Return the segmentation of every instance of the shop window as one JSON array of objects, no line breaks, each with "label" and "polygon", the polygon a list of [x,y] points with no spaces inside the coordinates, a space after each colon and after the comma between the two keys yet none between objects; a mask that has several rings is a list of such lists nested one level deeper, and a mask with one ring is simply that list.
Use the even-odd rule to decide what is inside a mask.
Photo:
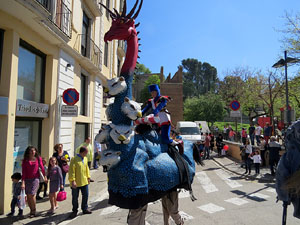
[{"label": "shop window", "polygon": [[[74,147],[74,151],[75,151],[77,147],[81,145],[85,140],[85,138],[89,136],[89,124],[85,123],[76,123],[75,128],[75,134]],[[75,155],[75,152],[74,153]]]},{"label": "shop window", "polygon": [[26,148],[30,145],[36,147],[38,150],[40,154],[41,152],[41,141],[42,121],[40,120],[32,120],[28,118],[24,119],[18,118],[15,123],[14,147],[13,159],[14,165],[14,172],[21,172],[21,167],[22,161]]},{"label": "shop window", "polygon": [[2,62],[3,47],[4,37],[4,30],[0,29],[0,79],[1,77]]},{"label": "shop window", "polygon": [[80,95],[79,99],[80,107],[80,115],[88,116],[87,115],[87,93],[88,81],[88,77],[82,74],[81,73],[80,81],[81,79]]},{"label": "shop window", "polygon": [[19,54],[18,75],[18,79],[17,98],[20,99],[43,103],[44,99],[44,85],[45,73],[46,55],[41,52],[22,40],[20,41]]},{"label": "shop window", "polygon": [[105,43],[104,56],[104,64],[107,68],[108,66],[108,43]]}]

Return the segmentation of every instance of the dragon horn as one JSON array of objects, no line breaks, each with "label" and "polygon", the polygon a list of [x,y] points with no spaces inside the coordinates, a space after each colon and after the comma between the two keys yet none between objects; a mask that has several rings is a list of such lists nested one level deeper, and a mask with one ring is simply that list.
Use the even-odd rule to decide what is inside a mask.
[{"label": "dragon horn", "polygon": [[141,9],[143,2],[143,0],[141,0],[141,2],[139,6],[138,10],[132,18],[135,19],[136,19]]},{"label": "dragon horn", "polygon": [[110,14],[112,18],[116,18],[117,16],[108,8],[100,2],[98,3],[107,10]]},{"label": "dragon horn", "polygon": [[122,14],[121,16],[124,17],[126,16],[127,6],[126,0],[124,2]]},{"label": "dragon horn", "polygon": [[119,16],[120,18],[120,15],[118,11],[114,8],[113,9],[116,14],[118,18]]},{"label": "dragon horn", "polygon": [[127,16],[126,17],[130,19],[134,12],[138,4],[139,0],[137,0],[134,6]]}]

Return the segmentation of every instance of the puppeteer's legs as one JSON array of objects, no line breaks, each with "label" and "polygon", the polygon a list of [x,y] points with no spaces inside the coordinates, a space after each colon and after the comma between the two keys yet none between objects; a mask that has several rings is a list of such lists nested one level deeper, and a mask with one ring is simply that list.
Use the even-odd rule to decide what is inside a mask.
[{"label": "puppeteer's legs", "polygon": [[137,209],[130,209],[128,214],[127,221],[128,225],[145,225],[145,219],[148,205],[146,203],[146,205],[141,207]]},{"label": "puppeteer's legs", "polygon": [[162,207],[163,211],[164,225],[169,225],[169,217],[171,216],[175,223],[179,225],[183,224],[183,222],[178,210],[178,194],[177,190],[175,190],[165,195],[162,199]]}]

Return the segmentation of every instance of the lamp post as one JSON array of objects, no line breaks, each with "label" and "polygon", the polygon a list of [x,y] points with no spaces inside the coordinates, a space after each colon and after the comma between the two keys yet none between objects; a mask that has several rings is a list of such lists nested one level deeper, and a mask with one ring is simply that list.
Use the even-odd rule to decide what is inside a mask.
[{"label": "lamp post", "polygon": [[272,66],[274,68],[285,67],[285,79],[286,97],[286,101],[287,119],[287,124],[290,125],[291,123],[291,110],[289,106],[288,88],[288,84],[287,69],[287,64],[290,63],[295,63],[300,61],[300,60],[295,58],[287,57],[287,51],[284,51],[284,59],[281,59]]}]

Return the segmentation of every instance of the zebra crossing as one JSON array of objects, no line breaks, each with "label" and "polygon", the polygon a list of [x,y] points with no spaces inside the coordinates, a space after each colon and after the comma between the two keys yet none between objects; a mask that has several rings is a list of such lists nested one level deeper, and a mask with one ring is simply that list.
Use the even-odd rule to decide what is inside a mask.
[{"label": "zebra crossing", "polygon": [[[204,204],[200,204],[196,206],[202,213],[212,214],[217,213],[224,211],[230,207],[238,207],[255,202],[266,201],[272,197],[274,197],[276,192],[274,188],[270,187],[262,188],[255,192],[248,193],[242,191],[244,185],[251,185],[250,183],[245,181],[243,182],[238,181],[232,178],[232,175],[227,172],[219,168],[212,170],[198,172],[196,173],[193,186],[201,189],[208,195],[214,196],[217,192],[224,191],[224,187],[221,191],[222,186],[220,185],[224,185],[234,192],[232,193],[236,192],[237,196],[229,198],[219,199],[215,202],[206,202],[202,198],[195,202],[201,202]],[[100,216],[108,216],[112,214],[120,212],[124,210],[119,208],[115,206],[109,206],[100,210]],[[189,192],[184,190],[180,190],[179,197],[180,201],[185,201],[183,200],[190,197]],[[196,215],[190,215],[186,212],[180,211],[180,213],[185,220],[193,220]],[[155,207],[160,207],[160,201],[153,202],[155,203],[150,203],[148,208]]]}]

